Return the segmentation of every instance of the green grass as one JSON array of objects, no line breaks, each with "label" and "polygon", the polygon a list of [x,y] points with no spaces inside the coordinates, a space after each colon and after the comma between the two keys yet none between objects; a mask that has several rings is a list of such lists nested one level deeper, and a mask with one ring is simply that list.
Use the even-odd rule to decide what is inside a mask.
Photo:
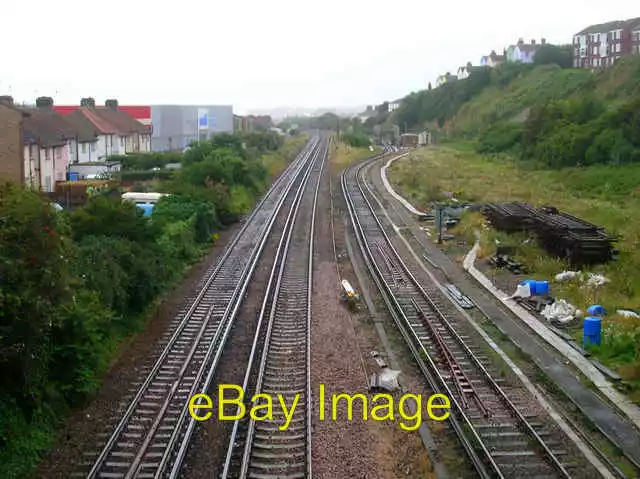
[{"label": "green grass", "polygon": [[341,171],[351,164],[368,158],[380,152],[382,150],[377,146],[374,147],[374,152],[370,152],[369,148],[361,147],[352,147],[342,142],[337,144],[337,149],[334,149],[330,152],[331,158],[330,162],[332,171],[337,173]]},{"label": "green grass", "polygon": [[294,137],[288,138],[283,146],[279,151],[267,154],[262,157],[262,160],[268,172],[270,180],[279,175],[303,148],[308,140],[308,135],[298,135]]},{"label": "green grass", "polygon": [[565,98],[573,92],[588,84],[592,75],[588,70],[563,70],[554,65],[546,65],[537,68],[515,80],[505,87],[493,86],[487,88],[481,93],[463,106],[452,121],[451,126],[454,131],[475,131],[480,130],[489,122],[504,119],[518,118],[526,108],[546,103],[550,100]]},{"label": "green grass", "polygon": [[483,130],[492,123],[499,120],[525,121],[528,109],[534,106],[544,105],[550,101],[580,96],[592,91],[596,98],[606,101],[612,106],[640,92],[640,59],[632,56],[621,59],[615,67],[598,73],[580,69],[561,69],[555,65],[546,65],[538,67],[512,81],[505,87],[494,85],[488,87],[463,105],[448,124],[448,130],[454,133],[475,133]]},{"label": "green grass", "polygon": [[[553,171],[524,168],[507,159],[486,158],[469,150],[467,146],[460,149],[452,142],[449,147],[437,147],[417,151],[392,166],[389,171],[389,179],[418,204],[440,197],[443,191],[454,192],[458,198],[478,202],[525,201],[537,206],[548,204],[604,227],[611,233],[621,237],[617,246],[620,251],[620,260],[592,267],[589,271],[603,273],[611,282],[594,291],[587,290],[574,283],[552,284],[552,293],[557,297],[566,299],[583,311],[591,304],[601,304],[610,312],[623,308],[637,308],[640,303],[640,192],[640,165],[618,166],[601,165],[587,168],[572,168]],[[625,379],[640,386],[640,354],[636,345],[640,337],[640,321],[621,318],[614,314],[604,319],[605,337],[602,347],[593,352],[606,364],[618,370]],[[482,227],[483,219],[478,215],[465,215],[458,229],[460,233],[472,241],[475,229],[482,231],[482,255],[491,254],[495,248],[495,240],[516,246],[519,258],[532,270],[531,278],[551,280],[556,273],[569,268],[564,261],[550,257],[534,243],[523,244],[525,237],[521,235],[509,235]],[[632,398],[640,401],[640,393],[632,392]]]}]

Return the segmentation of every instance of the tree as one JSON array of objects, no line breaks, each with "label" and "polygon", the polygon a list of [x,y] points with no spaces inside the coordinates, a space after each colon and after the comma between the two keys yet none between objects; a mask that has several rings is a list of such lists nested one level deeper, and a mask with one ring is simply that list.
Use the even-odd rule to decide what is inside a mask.
[{"label": "tree", "polygon": [[428,87],[429,92],[431,89],[432,91],[432,86],[431,82],[429,82]]},{"label": "tree", "polygon": [[534,65],[556,64],[564,69],[573,67],[573,47],[569,45],[556,46],[558,45],[545,44],[540,47],[534,58]]}]

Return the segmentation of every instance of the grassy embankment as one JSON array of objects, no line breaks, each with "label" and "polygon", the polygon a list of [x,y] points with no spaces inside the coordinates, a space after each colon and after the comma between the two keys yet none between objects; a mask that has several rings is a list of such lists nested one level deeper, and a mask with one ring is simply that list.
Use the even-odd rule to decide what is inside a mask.
[{"label": "grassy embankment", "polygon": [[[610,233],[622,235],[618,246],[621,252],[617,261],[593,267],[591,271],[604,274],[611,282],[594,291],[585,290],[575,283],[553,284],[552,291],[557,298],[564,298],[583,310],[591,304],[600,303],[610,312],[623,308],[637,308],[640,303],[640,221],[640,190],[637,180],[640,176],[640,165],[617,166],[599,165],[586,168],[570,168],[559,170],[534,170],[519,168],[515,162],[488,158],[471,151],[467,142],[444,147],[421,150],[394,164],[390,170],[390,179],[415,203],[423,206],[442,197],[442,192],[454,192],[459,199],[477,202],[526,201],[535,205],[550,204],[606,228]],[[521,244],[525,237],[518,235],[509,235],[480,227],[484,220],[480,214],[471,214],[463,218],[458,231],[472,241],[475,230],[481,231],[482,256],[486,257],[495,251],[495,240],[516,246],[519,259],[531,268],[533,279],[551,280],[555,274],[569,268],[565,262],[548,256],[534,244]],[[596,354],[601,360],[617,369],[636,389],[640,389],[640,362],[636,346],[640,321],[620,317],[614,314],[607,317],[604,322],[605,341]],[[640,390],[631,394],[635,400],[640,400]]]},{"label": "grassy embankment", "polygon": [[[604,227],[611,233],[620,235],[618,260],[590,269],[606,276],[611,281],[597,290],[585,290],[575,283],[553,284],[553,295],[566,299],[582,310],[594,303],[602,304],[610,314],[604,320],[603,345],[593,351],[595,356],[618,371],[634,388],[632,398],[640,402],[640,321],[620,317],[614,313],[619,308],[637,309],[640,304],[640,153],[640,134],[637,105],[640,100],[640,58],[626,57],[607,71],[595,73],[546,65],[537,67],[508,65],[477,77],[473,82],[456,82],[448,87],[410,95],[398,112],[398,121],[408,121],[412,125],[438,130],[441,147],[415,153],[392,167],[389,177],[421,207],[442,196],[443,192],[453,192],[457,198],[478,202],[524,200],[536,205],[549,204]],[[568,267],[563,261],[550,256],[530,241],[523,245],[523,235],[508,235],[482,227],[483,219],[480,215],[467,215],[457,230],[472,241],[476,229],[482,230],[482,255],[487,256],[495,250],[495,240],[516,246],[518,258],[531,269],[533,278],[547,280]]]},{"label": "grassy embankment", "polygon": [[352,163],[366,159],[380,152],[381,148],[378,146],[374,146],[374,152],[371,152],[368,147],[353,147],[341,142],[337,144],[337,148],[333,147],[330,153],[331,161],[330,163],[331,171],[335,173],[339,173]]}]

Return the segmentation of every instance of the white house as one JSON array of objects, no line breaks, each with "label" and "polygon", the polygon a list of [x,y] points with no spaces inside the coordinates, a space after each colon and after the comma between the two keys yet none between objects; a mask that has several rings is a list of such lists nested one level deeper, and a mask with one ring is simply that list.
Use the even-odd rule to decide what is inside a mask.
[{"label": "white house", "polygon": [[69,119],[77,125],[81,126],[85,130],[90,130],[94,131],[96,140],[95,142],[86,141],[79,144],[78,162],[82,163],[89,162],[104,161],[108,156],[115,155],[125,154],[125,143],[128,133],[118,126],[103,117],[95,107],[95,101],[91,98],[85,98],[81,100],[81,107],[77,110],[68,115]]},{"label": "white house", "polygon": [[499,65],[505,61],[505,55],[498,55],[493,49],[490,55],[481,57],[480,66],[484,66],[494,68]]}]

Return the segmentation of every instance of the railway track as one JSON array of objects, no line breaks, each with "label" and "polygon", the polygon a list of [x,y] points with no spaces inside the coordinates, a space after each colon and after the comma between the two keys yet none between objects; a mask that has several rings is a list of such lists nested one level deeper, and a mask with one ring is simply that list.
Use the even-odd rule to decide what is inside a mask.
[{"label": "railway track", "polygon": [[[298,188],[294,207],[289,215],[277,252],[259,317],[257,329],[244,380],[245,406],[248,410],[252,405],[250,401],[254,394],[265,394],[272,398],[280,394],[289,408],[298,397],[288,428],[279,429],[286,421],[282,408],[275,404],[272,418],[259,420],[243,419],[235,421],[222,474],[222,478],[274,478],[278,477],[297,478],[311,477],[311,433],[310,338],[311,298],[313,244],[316,206],[320,178],[328,152],[328,141],[324,140],[307,180]],[[260,400],[256,405],[266,403]]]},{"label": "railway track", "polygon": [[145,372],[134,392],[100,450],[84,468],[75,475],[93,478],[148,478],[177,477],[196,421],[189,417],[187,409],[189,398],[195,394],[207,391],[229,332],[254,268],[281,209],[292,202],[289,192],[301,184],[311,168],[320,143],[318,138],[313,138],[303,151],[271,187],[216,263],[210,270],[200,292],[189,307],[176,318],[162,345],[158,358]]},{"label": "railway track", "polygon": [[452,415],[448,420],[481,477],[520,477],[537,478],[600,477],[599,473],[569,443],[531,396],[515,385],[509,384],[494,370],[494,366],[482,353],[480,339],[465,335],[464,319],[457,321],[456,315],[446,315],[435,285],[421,284],[416,278],[417,267],[404,263],[377,217],[371,200],[374,194],[358,174],[367,162],[347,168],[342,177],[342,187],[358,243],[370,270],[400,330],[433,391],[442,393],[450,398]]}]

